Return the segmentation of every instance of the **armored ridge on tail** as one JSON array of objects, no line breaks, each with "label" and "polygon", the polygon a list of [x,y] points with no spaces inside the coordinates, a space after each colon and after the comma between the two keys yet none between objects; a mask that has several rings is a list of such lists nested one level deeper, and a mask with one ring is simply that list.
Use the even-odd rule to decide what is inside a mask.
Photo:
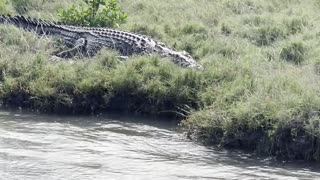
[{"label": "armored ridge on tail", "polygon": [[174,63],[184,67],[194,68],[200,70],[204,68],[199,64],[186,52],[178,52],[164,45],[164,44],[151,39],[145,36],[133,33],[105,28],[96,28],[72,26],[38,19],[29,18],[22,16],[18,16],[0,15],[0,24],[8,23],[29,31],[33,31],[40,35],[45,35],[60,36],[71,49],[58,54],[61,57],[69,57],[73,55],[76,50],[87,56],[94,56],[97,52],[103,48],[109,48],[118,50],[122,56],[129,56],[134,54],[147,55],[151,55],[152,53],[156,53],[163,57],[170,58]]}]

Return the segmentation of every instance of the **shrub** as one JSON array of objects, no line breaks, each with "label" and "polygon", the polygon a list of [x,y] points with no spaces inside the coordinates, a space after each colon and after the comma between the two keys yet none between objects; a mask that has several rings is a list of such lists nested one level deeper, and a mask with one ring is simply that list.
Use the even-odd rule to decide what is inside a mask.
[{"label": "shrub", "polygon": [[117,0],[84,0],[85,4],[79,4],[77,8],[74,4],[70,9],[64,10],[59,10],[58,15],[62,22],[73,25],[87,26],[96,27],[113,27],[119,24],[124,23],[127,17],[126,13],[121,12],[120,8],[117,3]]}]

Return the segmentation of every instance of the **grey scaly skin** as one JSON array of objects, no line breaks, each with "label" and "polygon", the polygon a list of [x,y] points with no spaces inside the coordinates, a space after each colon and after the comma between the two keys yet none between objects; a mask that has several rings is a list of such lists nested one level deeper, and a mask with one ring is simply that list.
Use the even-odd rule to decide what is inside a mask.
[{"label": "grey scaly skin", "polygon": [[45,35],[60,36],[64,40],[65,44],[69,45],[72,49],[58,54],[58,56],[63,57],[72,56],[72,51],[76,50],[87,56],[94,56],[97,52],[103,48],[111,48],[119,51],[122,56],[129,56],[135,54],[146,55],[150,55],[154,53],[158,54],[162,57],[170,58],[174,63],[184,67],[194,68],[200,70],[204,68],[199,64],[186,52],[178,52],[164,45],[164,44],[151,39],[145,36],[133,33],[105,28],[96,28],[72,26],[38,19],[34,19],[21,16],[0,15],[0,24],[8,23],[29,31],[33,31],[40,35]]}]

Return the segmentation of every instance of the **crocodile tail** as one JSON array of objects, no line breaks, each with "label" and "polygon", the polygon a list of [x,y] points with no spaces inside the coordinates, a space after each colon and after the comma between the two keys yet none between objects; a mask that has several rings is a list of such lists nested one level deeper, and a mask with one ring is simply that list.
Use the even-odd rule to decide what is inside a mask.
[{"label": "crocodile tail", "polygon": [[29,31],[34,31],[38,33],[39,34],[45,34],[49,32],[45,29],[55,26],[53,25],[55,24],[49,21],[46,21],[38,19],[21,16],[20,16],[1,15],[0,16],[0,24],[4,24],[6,23],[11,24]]}]

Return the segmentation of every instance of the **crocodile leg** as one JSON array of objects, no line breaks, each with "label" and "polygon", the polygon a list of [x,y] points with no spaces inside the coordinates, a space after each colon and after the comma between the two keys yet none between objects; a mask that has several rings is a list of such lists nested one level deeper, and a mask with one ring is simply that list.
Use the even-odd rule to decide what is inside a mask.
[{"label": "crocodile leg", "polygon": [[86,43],[86,39],[84,38],[80,38],[76,40],[73,47],[67,50],[60,52],[57,54],[56,55],[57,57],[64,58],[72,58],[77,52],[81,52],[85,49]]},{"label": "crocodile leg", "polygon": [[116,56],[116,60],[121,63],[125,63],[123,62],[125,61],[130,57],[126,56]]},{"label": "crocodile leg", "polygon": [[54,62],[58,62],[59,61],[66,60],[62,58],[54,55],[50,57],[49,60],[49,61]]}]

